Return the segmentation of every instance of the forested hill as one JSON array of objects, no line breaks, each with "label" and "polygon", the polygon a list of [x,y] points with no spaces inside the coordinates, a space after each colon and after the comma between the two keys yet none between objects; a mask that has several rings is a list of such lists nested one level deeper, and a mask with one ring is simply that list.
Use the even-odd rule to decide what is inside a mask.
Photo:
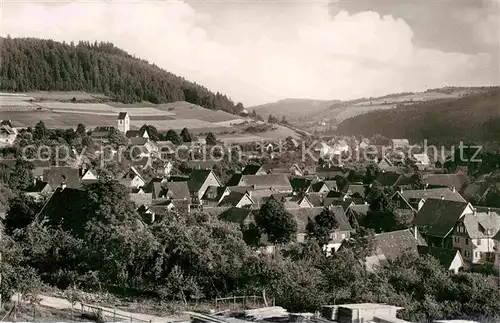
[{"label": "forested hill", "polygon": [[388,110],[377,110],[345,120],[338,126],[338,130],[341,134],[370,136],[378,134],[391,138],[405,138],[415,141],[421,141],[425,139],[437,143],[452,143],[461,140],[475,142],[498,141],[500,137],[500,87],[486,87],[481,92],[461,98],[430,101],[408,106],[402,106]]},{"label": "forested hill", "polygon": [[2,63],[0,67],[0,90],[11,92],[23,92],[40,90],[47,91],[83,91],[97,93],[102,93],[120,102],[129,103],[144,101],[155,103],[165,103],[179,101],[185,101],[214,110],[222,110],[232,113],[236,113],[243,108],[241,104],[236,105],[226,96],[219,93],[213,93],[204,87],[186,80],[145,61],[134,57],[110,43],[99,43],[81,42],[76,45],[56,42],[51,40],[28,38],[13,39],[9,38],[0,38],[0,54],[2,58]]}]

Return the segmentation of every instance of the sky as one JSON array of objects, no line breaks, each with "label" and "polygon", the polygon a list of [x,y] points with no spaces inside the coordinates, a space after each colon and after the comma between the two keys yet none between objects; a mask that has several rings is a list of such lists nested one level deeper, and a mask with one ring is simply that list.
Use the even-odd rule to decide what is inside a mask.
[{"label": "sky", "polygon": [[0,35],[15,37],[34,37],[66,41],[90,40],[109,41],[133,55],[147,60],[173,73],[230,96],[234,101],[249,106],[275,101],[286,98],[337,99],[343,100],[447,86],[469,86],[496,85],[500,84],[499,59],[500,2],[493,0],[352,0],[312,1],[282,0],[152,1],[102,0],[71,1],[3,0],[0,16]]}]

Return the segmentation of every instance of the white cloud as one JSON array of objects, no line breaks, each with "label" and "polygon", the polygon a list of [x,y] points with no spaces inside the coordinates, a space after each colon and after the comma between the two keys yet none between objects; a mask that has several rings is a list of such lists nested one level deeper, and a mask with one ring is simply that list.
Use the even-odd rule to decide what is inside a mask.
[{"label": "white cloud", "polygon": [[230,96],[235,100],[250,105],[288,97],[304,97],[322,99],[344,99],[385,94],[390,92],[413,91],[446,85],[477,85],[498,83],[498,66],[494,66],[494,58],[487,54],[470,55],[418,48],[412,43],[413,31],[405,21],[373,12],[362,12],[352,15],[341,11],[331,18],[324,3],[281,3],[279,7],[265,4],[241,4],[223,12],[210,10],[201,11],[184,2],[141,2],[107,1],[103,3],[84,1],[55,6],[29,3],[5,3],[2,18],[2,33],[17,37],[36,37],[67,41],[90,40],[110,41],[129,52],[154,63],[172,72]]}]

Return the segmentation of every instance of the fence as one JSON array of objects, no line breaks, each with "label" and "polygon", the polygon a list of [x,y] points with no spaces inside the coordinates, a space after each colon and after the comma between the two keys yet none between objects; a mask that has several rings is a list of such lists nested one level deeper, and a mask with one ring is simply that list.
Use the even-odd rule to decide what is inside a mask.
[{"label": "fence", "polygon": [[233,296],[231,297],[219,298],[215,298],[214,303],[215,309],[219,310],[226,309],[236,309],[240,307],[247,308],[251,308],[266,307],[270,304],[275,305],[275,302],[273,298],[269,303],[264,297],[260,296]]},{"label": "fence", "polygon": [[88,316],[94,318],[99,322],[117,322],[130,323],[134,322],[143,323],[151,323],[151,321],[142,320],[136,317],[123,315],[116,312],[116,310],[108,310],[103,308],[82,303],[81,308],[82,316]]}]

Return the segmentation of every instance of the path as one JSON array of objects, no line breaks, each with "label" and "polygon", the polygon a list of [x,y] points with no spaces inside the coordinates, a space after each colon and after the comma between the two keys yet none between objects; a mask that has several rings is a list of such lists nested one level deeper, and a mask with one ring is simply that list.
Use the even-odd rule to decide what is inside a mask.
[{"label": "path", "polygon": [[[84,304],[86,305],[90,305],[96,308],[100,308],[105,312],[108,317],[116,313],[116,315],[121,316],[118,320],[123,320],[123,317],[126,317],[133,322],[134,320],[139,321],[160,323],[173,322],[181,322],[182,319],[175,317],[163,317],[152,315],[145,314],[141,313],[134,313],[116,309],[104,307],[98,305]],[[71,309],[72,307],[71,303],[66,299],[57,297],[42,295],[38,295],[41,299],[40,305],[52,308],[61,309]],[[81,309],[82,307],[81,303],[77,302],[73,307],[75,309]],[[18,300],[17,295],[13,295],[12,300],[16,301]]]}]

